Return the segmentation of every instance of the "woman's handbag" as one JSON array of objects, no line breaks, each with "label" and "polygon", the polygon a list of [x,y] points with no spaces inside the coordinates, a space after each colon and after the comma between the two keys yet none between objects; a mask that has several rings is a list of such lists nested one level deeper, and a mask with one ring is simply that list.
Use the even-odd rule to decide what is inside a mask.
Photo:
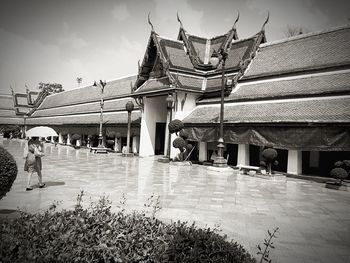
[{"label": "woman's handbag", "polygon": [[43,157],[44,155],[44,153],[40,151],[39,151],[38,147],[35,147],[34,151],[34,155],[37,157]]}]

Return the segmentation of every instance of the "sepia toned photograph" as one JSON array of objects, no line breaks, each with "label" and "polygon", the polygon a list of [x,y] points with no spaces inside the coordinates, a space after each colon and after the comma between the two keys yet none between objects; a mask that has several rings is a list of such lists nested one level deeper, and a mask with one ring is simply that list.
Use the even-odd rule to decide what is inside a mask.
[{"label": "sepia toned photograph", "polygon": [[0,4],[0,262],[40,262],[239,263],[350,263],[350,2],[343,0],[176,0],[2,0]]}]

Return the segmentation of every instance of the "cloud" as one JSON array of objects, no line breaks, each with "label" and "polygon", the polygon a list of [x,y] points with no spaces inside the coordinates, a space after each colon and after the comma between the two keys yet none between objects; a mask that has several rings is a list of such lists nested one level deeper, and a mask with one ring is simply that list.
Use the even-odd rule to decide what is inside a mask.
[{"label": "cloud", "polygon": [[24,91],[24,84],[27,83],[30,88],[35,89],[35,88],[39,82],[52,82],[61,83],[66,90],[72,87],[78,75],[82,72],[86,72],[84,65],[80,59],[69,57],[63,58],[59,45],[44,44],[37,40],[31,40],[0,29],[0,39],[2,39],[2,43],[0,47],[0,87],[1,91],[5,91],[10,84],[17,87],[15,89],[19,91]]},{"label": "cloud", "polygon": [[[189,28],[192,34],[205,37],[209,36],[207,31],[203,29],[202,24],[204,15],[203,11],[197,11],[191,6],[187,0],[180,0],[176,1],[170,0],[155,0],[155,15],[151,14],[151,19],[154,26],[156,31],[160,31],[161,35],[164,35],[173,38],[177,36],[179,25],[176,14],[178,10],[178,12],[185,29]],[[169,32],[169,28],[175,28],[177,32]],[[153,22],[154,18],[155,22]]]},{"label": "cloud", "polygon": [[84,40],[76,35],[75,33],[71,33],[70,35],[65,37],[61,37],[57,39],[59,45],[67,45],[75,49],[78,49],[83,48],[88,46],[88,43]]},{"label": "cloud", "polygon": [[125,3],[120,3],[116,5],[115,5],[113,9],[112,8],[112,13],[113,17],[119,21],[124,21],[131,16],[128,9]]}]

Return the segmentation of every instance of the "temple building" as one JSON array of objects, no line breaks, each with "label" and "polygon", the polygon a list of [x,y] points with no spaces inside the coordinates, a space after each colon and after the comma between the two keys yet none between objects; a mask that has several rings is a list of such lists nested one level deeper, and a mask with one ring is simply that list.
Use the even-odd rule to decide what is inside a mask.
[{"label": "temple building", "polygon": [[[259,166],[260,155],[264,146],[272,146],[279,151],[279,164],[274,170],[296,174],[310,174],[327,175],[336,160],[350,159],[350,27],[346,26],[320,32],[305,34],[273,42],[266,42],[265,29],[266,20],[259,32],[249,38],[239,40],[236,28],[237,19],[232,27],[226,34],[208,39],[195,36],[186,32],[179,18],[180,28],[177,40],[171,40],[158,35],[151,24],[152,29],[143,61],[139,68],[138,76],[132,95],[140,104],[142,114],[141,123],[140,156],[146,156],[166,152],[168,135],[165,127],[169,122],[169,115],[184,121],[187,134],[197,150],[192,157],[200,162],[208,161],[212,152],[216,150],[219,129],[220,91],[223,85],[225,90],[224,126],[225,155],[230,165],[250,165]],[[213,65],[210,60],[220,49],[228,53],[225,63],[224,82],[222,86],[222,65]],[[174,107],[167,105],[168,94],[175,98]],[[171,148],[171,157],[175,156],[176,150]],[[172,114],[166,114],[171,108]]]},{"label": "temple building", "polygon": [[[28,128],[39,125],[51,126],[59,133],[59,143],[91,147],[95,145],[99,130],[101,95],[104,103],[103,126],[104,141],[115,140],[112,150],[119,151],[126,143],[127,112],[124,105],[132,99],[136,107],[132,112],[132,150],[141,157],[166,154],[176,135],[169,136],[167,126],[172,119],[183,120],[188,139],[195,147],[190,159],[199,163],[209,162],[212,153],[217,149],[219,129],[221,90],[224,89],[224,155],[230,166],[249,165],[258,166],[263,147],[269,145],[277,149],[279,163],[273,170],[294,174],[307,174],[327,176],[336,161],[350,158],[350,25],[317,32],[304,34],[272,42],[267,42],[265,28],[268,18],[257,33],[248,38],[240,39],[236,27],[238,17],[226,34],[210,38],[198,37],[187,32],[178,16],[180,27],[177,39],[169,39],[158,35],[150,21],[151,30],[144,57],[138,68],[137,75],[106,82],[104,92],[92,85],[51,95],[39,95],[35,102],[27,103],[30,110],[20,117],[9,105],[11,96],[0,96],[7,103],[0,106],[1,124],[17,120]],[[176,156],[178,150],[170,147],[170,157]],[[226,57],[218,63],[213,63],[220,54]]]}]

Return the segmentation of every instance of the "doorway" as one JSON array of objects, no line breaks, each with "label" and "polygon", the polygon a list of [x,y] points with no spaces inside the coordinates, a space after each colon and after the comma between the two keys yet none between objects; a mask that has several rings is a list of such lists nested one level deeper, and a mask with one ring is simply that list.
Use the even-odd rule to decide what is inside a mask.
[{"label": "doorway", "polygon": [[167,123],[163,123],[157,122],[156,124],[155,141],[155,155],[164,155],[165,138],[166,124]]}]

